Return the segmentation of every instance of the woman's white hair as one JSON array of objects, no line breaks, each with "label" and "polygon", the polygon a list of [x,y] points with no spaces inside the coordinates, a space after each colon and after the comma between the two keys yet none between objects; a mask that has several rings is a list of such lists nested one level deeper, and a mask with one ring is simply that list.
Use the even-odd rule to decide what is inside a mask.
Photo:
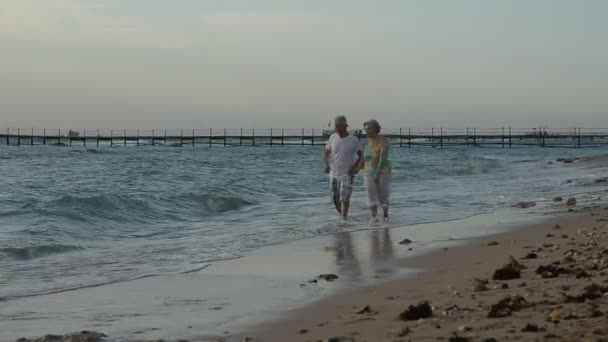
[{"label": "woman's white hair", "polygon": [[373,119],[370,119],[364,123],[364,128],[370,127],[371,128],[375,128],[379,134],[381,127],[377,120]]}]

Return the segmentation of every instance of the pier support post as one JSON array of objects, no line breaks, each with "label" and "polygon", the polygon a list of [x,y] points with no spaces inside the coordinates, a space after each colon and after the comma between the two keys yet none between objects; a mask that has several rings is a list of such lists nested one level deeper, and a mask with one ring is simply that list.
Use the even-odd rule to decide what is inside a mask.
[{"label": "pier support post", "polygon": [[123,129],[123,143],[126,148],[127,145],[127,140],[126,129]]},{"label": "pier support post", "polygon": [[304,128],[302,128],[301,139],[301,145],[304,146],[305,142],[304,136],[305,132]]},{"label": "pier support post", "polygon": [[476,143],[476,128],[474,128],[473,131],[473,144],[474,146],[478,145]]},{"label": "pier support post", "polygon": [[209,147],[213,146],[212,145],[212,128],[210,128],[209,131]]},{"label": "pier support post", "polygon": [[272,148],[273,144],[273,130],[274,129],[270,128],[270,145]]},{"label": "pier support post", "polygon": [[402,128],[400,128],[399,131],[399,146],[402,147],[403,147],[403,143]]},{"label": "pier support post", "polygon": [[153,128],[152,133],[152,146],[155,146],[155,131]]},{"label": "pier support post", "polygon": [[96,134],[97,132],[96,137],[96,146],[99,147],[100,140],[99,137],[100,139],[99,129],[97,129]]},{"label": "pier support post", "polygon": [[31,146],[35,145],[34,144],[34,129],[32,128],[31,130],[30,145]]},{"label": "pier support post", "polygon": [[43,128],[43,145],[46,145],[46,130],[47,129]]},{"label": "pier support post", "polygon": [[505,134],[504,127],[501,127],[501,148],[504,148],[505,146]]},{"label": "pier support post", "polygon": [[195,139],[196,141],[195,136],[195,131],[193,128],[192,133],[192,146],[195,147]]},{"label": "pier support post", "polygon": [[411,132],[411,128],[408,128],[408,148],[411,148],[412,146]]},{"label": "pier support post", "polygon": [[252,145],[255,146],[255,129],[252,129]]},{"label": "pier support post", "polygon": [[164,133],[164,144],[168,143],[167,142],[167,131],[165,128]]},{"label": "pier support post", "polygon": [[6,144],[8,147],[10,144],[10,128],[7,128]]},{"label": "pier support post", "polygon": [[281,128],[281,146],[284,146],[284,130],[285,129]]},{"label": "pier support post", "polygon": [[227,130],[228,129],[224,128],[224,136],[223,143],[224,141],[224,146],[227,146]]},{"label": "pier support post", "polygon": [[110,146],[113,146],[113,130],[110,130]]},{"label": "pier support post", "polygon": [[435,147],[434,138],[434,128],[431,128],[431,147],[435,148],[433,147]]},{"label": "pier support post", "polygon": [[243,128],[240,129],[239,145],[240,146],[242,146],[243,132]]},{"label": "pier support post", "polygon": [[440,148],[443,148],[443,128],[440,128]]},{"label": "pier support post", "polygon": [[509,133],[508,140],[508,145],[510,149],[512,146],[512,130],[510,126],[508,129],[508,135]]},{"label": "pier support post", "polygon": [[20,132],[20,128],[18,128],[17,133],[17,145],[19,146],[21,145],[20,141],[21,139]]},{"label": "pier support post", "polygon": [[86,146],[86,130],[83,130],[83,146],[87,147]]},{"label": "pier support post", "polygon": [[314,146],[314,127],[311,132],[311,146]]}]

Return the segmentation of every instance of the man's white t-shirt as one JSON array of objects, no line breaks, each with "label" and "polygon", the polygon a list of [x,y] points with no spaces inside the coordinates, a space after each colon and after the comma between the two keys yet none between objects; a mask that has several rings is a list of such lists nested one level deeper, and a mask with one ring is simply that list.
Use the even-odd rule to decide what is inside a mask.
[{"label": "man's white t-shirt", "polygon": [[330,151],[330,177],[335,178],[347,177],[351,168],[357,160],[357,152],[361,150],[361,145],[359,139],[351,134],[341,138],[338,133],[333,133],[329,138],[324,149]]}]

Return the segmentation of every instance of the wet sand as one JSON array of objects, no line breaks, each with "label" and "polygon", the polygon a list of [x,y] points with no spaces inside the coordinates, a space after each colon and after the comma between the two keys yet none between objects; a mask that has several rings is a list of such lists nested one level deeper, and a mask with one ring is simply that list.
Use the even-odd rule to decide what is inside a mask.
[{"label": "wet sand", "polygon": [[[514,231],[474,240],[469,244],[399,261],[399,266],[427,270],[415,276],[375,285],[349,289],[307,307],[287,313],[285,318],[255,327],[243,334],[225,340],[278,341],[484,341],[540,341],[549,340],[572,341],[608,341],[608,208],[596,206],[569,212],[565,206],[561,215]],[[509,262],[510,257],[519,276],[509,280],[493,280],[496,270]],[[433,315],[420,319],[414,314],[429,315],[423,310],[404,312],[412,305],[416,305],[427,300]],[[509,276],[504,271],[498,278]]]}]

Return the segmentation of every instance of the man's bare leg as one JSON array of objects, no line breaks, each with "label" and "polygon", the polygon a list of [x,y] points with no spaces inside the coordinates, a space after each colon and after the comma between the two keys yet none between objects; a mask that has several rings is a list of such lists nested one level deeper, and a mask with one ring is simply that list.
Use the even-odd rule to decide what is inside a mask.
[{"label": "man's bare leg", "polygon": [[342,209],[341,211],[342,217],[345,221],[348,217],[348,215],[350,204],[349,202],[342,202]]}]

